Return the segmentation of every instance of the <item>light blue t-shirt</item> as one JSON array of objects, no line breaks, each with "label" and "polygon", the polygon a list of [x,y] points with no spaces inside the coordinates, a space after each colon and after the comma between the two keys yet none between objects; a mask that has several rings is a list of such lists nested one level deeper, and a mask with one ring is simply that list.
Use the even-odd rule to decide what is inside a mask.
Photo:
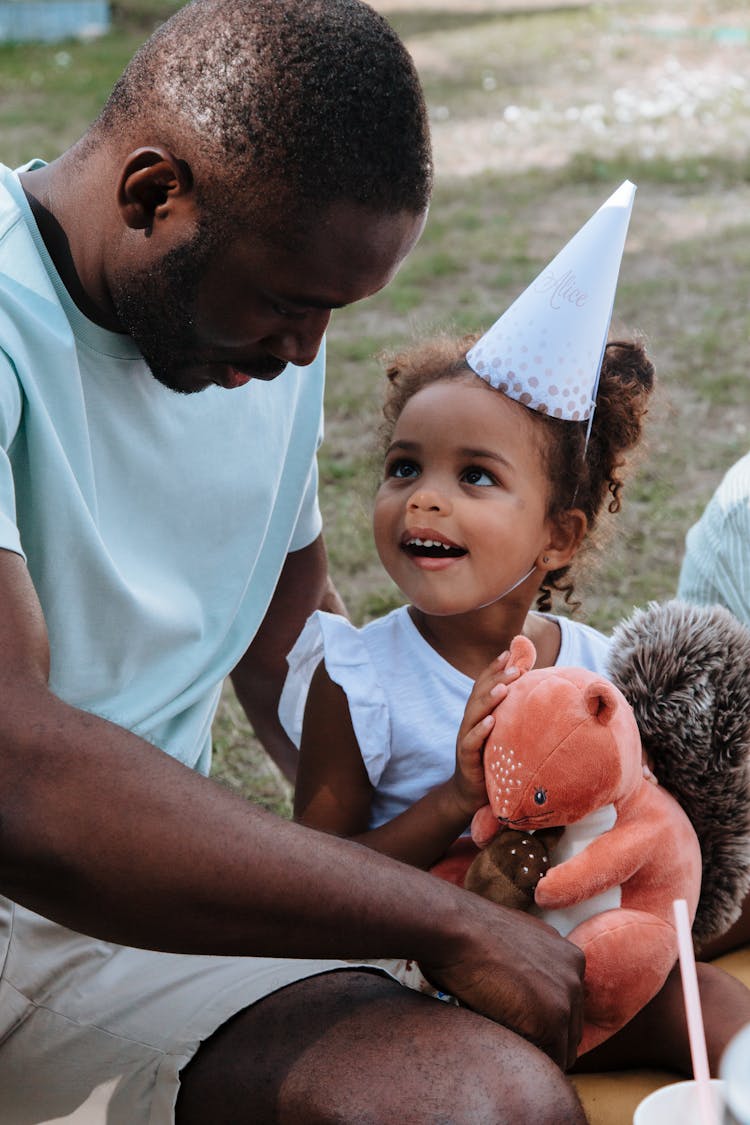
[{"label": "light blue t-shirt", "polygon": [[322,430],[324,349],[309,368],[290,367],[274,382],[253,381],[230,392],[216,386],[184,397],[156,382],[130,337],[106,331],[87,319],[70,299],[45,249],[17,176],[0,164],[0,547],[24,554],[45,614],[51,645],[51,689],[65,701],[132,730],[185,763],[207,772],[210,762],[210,730],[223,679],[239,660],[263,619],[287,553],[310,544],[320,532],[315,456]]},{"label": "light blue t-shirt", "polygon": [[680,574],[678,596],[684,600],[706,604],[722,604],[743,623],[750,624],[750,452],[728,470],[697,523],[689,530],[686,539],[686,551]]}]

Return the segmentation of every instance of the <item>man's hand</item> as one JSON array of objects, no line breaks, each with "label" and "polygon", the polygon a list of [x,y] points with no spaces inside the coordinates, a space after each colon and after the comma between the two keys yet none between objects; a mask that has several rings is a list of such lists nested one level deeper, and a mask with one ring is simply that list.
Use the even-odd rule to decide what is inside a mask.
[{"label": "man's hand", "polygon": [[478,896],[467,894],[463,909],[466,941],[451,956],[419,963],[429,980],[443,991],[454,995],[466,1006],[503,1024],[537,1045],[562,1067],[570,1067],[574,1062],[582,1031],[584,955],[579,948],[559,936],[556,931],[536,918],[486,902]]}]

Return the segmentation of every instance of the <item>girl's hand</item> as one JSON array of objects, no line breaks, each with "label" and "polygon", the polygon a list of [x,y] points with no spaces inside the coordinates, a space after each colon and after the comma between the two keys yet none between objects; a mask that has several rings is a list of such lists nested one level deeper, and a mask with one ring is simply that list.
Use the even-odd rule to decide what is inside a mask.
[{"label": "girl's hand", "polygon": [[507,666],[510,653],[506,651],[493,661],[477,679],[466,706],[457,739],[456,758],[456,767],[451,783],[455,799],[469,819],[481,807],[488,802],[483,767],[483,747],[494,725],[493,711],[506,695],[509,684],[519,677],[518,669]]}]

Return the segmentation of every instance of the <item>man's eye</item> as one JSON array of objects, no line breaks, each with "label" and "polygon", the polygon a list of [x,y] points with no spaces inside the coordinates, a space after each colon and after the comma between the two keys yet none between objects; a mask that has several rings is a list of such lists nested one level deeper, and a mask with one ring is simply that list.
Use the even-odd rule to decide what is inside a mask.
[{"label": "man's eye", "polygon": [[496,483],[493,477],[485,470],[478,467],[468,467],[462,475],[462,480],[466,483],[473,485],[486,486],[490,486]]},{"label": "man's eye", "polygon": [[271,307],[274,313],[279,316],[290,319],[301,319],[306,315],[305,311],[290,308],[278,302],[272,300]]},{"label": "man's eye", "polygon": [[414,462],[401,460],[392,463],[387,470],[387,476],[394,477],[400,479],[408,479],[419,475],[419,468]]}]

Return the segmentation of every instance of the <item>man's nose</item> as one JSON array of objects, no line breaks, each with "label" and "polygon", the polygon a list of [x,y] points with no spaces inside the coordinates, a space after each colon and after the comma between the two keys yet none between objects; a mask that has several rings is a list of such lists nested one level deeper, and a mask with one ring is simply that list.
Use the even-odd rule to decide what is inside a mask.
[{"label": "man's nose", "polygon": [[312,363],[318,353],[323,336],[330,320],[331,311],[326,309],[308,313],[302,321],[287,325],[267,338],[266,345],[269,351],[278,358],[297,366],[305,366]]}]

